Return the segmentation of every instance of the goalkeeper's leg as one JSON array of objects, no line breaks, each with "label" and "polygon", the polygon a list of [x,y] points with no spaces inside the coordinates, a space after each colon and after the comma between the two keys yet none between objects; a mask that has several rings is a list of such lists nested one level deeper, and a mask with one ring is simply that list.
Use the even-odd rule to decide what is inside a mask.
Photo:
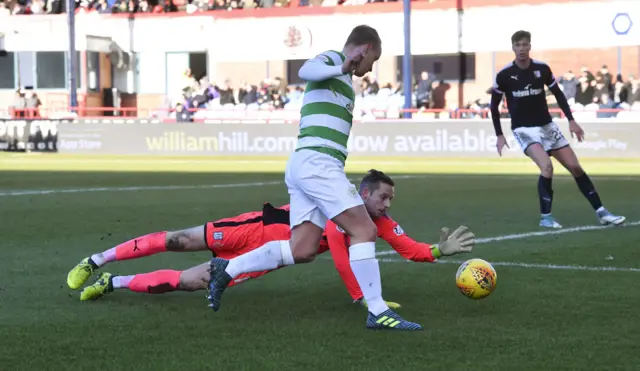
[{"label": "goalkeeper's leg", "polygon": [[[100,275],[94,284],[87,287],[82,291],[80,296],[81,300],[93,300],[119,289],[123,289],[135,292],[154,294],[161,294],[176,291],[185,291],[190,292],[208,289],[208,282],[210,274],[210,264],[207,262],[183,271],[171,270],[159,270],[154,272],[123,276],[114,275],[110,273],[105,272]],[[257,278],[269,272],[270,271],[264,271],[245,274],[236,277],[229,286],[235,285],[253,278]]]},{"label": "goalkeeper's leg", "polygon": [[70,288],[74,289],[78,289],[85,283],[95,270],[111,262],[123,260],[135,259],[152,255],[168,251],[183,252],[187,252],[204,251],[208,250],[207,243],[204,236],[204,226],[199,226],[193,228],[170,232],[165,231],[153,233],[138,237],[120,244],[101,253],[97,253],[83,259],[69,272],[67,282]]}]

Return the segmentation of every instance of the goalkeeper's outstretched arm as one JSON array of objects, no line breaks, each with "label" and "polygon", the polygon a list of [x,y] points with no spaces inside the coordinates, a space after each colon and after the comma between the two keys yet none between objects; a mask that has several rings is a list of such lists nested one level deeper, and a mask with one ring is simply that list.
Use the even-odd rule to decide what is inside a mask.
[{"label": "goalkeeper's outstretched arm", "polygon": [[447,228],[441,229],[440,242],[436,245],[432,245],[425,243],[418,242],[406,235],[397,222],[390,218],[385,216],[377,220],[376,223],[380,237],[390,244],[392,248],[398,252],[404,258],[416,262],[433,262],[442,256],[448,256],[472,251],[475,241],[475,235],[466,227],[462,226],[456,229],[453,233]]}]

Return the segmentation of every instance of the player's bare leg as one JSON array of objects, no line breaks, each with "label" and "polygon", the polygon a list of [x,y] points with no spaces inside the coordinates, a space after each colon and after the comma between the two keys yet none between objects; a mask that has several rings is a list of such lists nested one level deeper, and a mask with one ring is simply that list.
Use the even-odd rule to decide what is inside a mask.
[{"label": "player's bare leg", "polygon": [[603,206],[599,195],[589,176],[585,172],[581,166],[575,153],[570,146],[568,146],[551,151],[551,155],[555,157],[571,174],[574,178],[580,190],[596,212],[597,217],[601,224],[606,225],[620,225],[624,223],[626,219],[624,216],[618,216],[611,213]]},{"label": "player's bare leg", "polygon": [[323,229],[310,221],[306,221],[292,228],[290,240],[271,241],[252,251],[230,260],[219,258],[212,259],[210,263],[209,293],[210,307],[216,312],[219,308],[222,295],[234,277],[247,273],[276,269],[284,266],[302,263],[307,263],[313,261],[318,251]]},{"label": "player's bare leg", "polygon": [[290,241],[289,241],[291,248],[291,253],[295,264],[306,263],[312,262],[317,255],[321,238],[324,230],[315,224],[309,221],[308,221],[296,226],[292,229]]},{"label": "player's bare leg", "polygon": [[101,253],[97,253],[85,258],[72,269],[68,275],[67,282],[70,288],[75,289],[80,288],[93,273],[97,269],[102,267],[110,262],[124,260],[135,259],[169,251],[176,252],[189,252],[204,251],[208,250],[206,241],[204,237],[204,226],[199,226],[193,228],[176,231],[165,231],[153,233],[138,237],[120,244]]},{"label": "player's bare leg", "polygon": [[553,164],[549,155],[544,149],[542,145],[538,143],[534,143],[525,150],[525,154],[530,157],[539,168],[540,172],[538,183],[538,193],[539,197],[541,218],[540,223],[540,227],[553,228],[560,228],[562,227],[556,219],[551,214],[552,209],[553,195],[552,181],[554,169]]}]

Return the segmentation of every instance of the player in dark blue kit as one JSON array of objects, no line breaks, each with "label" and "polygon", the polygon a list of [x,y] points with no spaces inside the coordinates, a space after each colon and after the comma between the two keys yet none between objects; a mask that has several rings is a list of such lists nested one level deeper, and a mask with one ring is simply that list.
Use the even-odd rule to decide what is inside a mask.
[{"label": "player in dark blue kit", "polygon": [[575,121],[566,98],[560,88],[549,66],[543,62],[530,59],[531,35],[528,31],[517,31],[511,38],[515,60],[500,70],[496,76],[492,92],[491,111],[494,127],[497,138],[497,149],[500,156],[504,147],[508,145],[501,129],[499,106],[503,96],[506,95],[507,106],[511,117],[511,126],[515,137],[526,155],[530,157],[539,168],[541,173],[538,182],[541,216],[540,227],[561,228],[560,224],[551,214],[553,191],[552,187],[553,167],[550,156],[555,157],[574,177],[579,188],[594,209],[601,224],[621,225],[626,217],[613,215],[604,207],[596,190],[588,175],[584,171],[568,141],[550,115],[546,100],[545,84],[556,98],[558,104],[568,119],[570,134],[581,142],[584,138],[584,131]]}]

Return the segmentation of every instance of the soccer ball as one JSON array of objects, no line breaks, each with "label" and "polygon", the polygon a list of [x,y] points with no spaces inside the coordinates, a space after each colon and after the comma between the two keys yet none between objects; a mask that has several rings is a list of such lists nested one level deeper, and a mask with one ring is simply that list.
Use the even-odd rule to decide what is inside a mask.
[{"label": "soccer ball", "polygon": [[462,294],[472,299],[477,300],[482,299],[490,295],[496,287],[497,273],[491,264],[484,260],[480,259],[470,259],[462,264],[458,269],[456,275],[456,284]]}]

